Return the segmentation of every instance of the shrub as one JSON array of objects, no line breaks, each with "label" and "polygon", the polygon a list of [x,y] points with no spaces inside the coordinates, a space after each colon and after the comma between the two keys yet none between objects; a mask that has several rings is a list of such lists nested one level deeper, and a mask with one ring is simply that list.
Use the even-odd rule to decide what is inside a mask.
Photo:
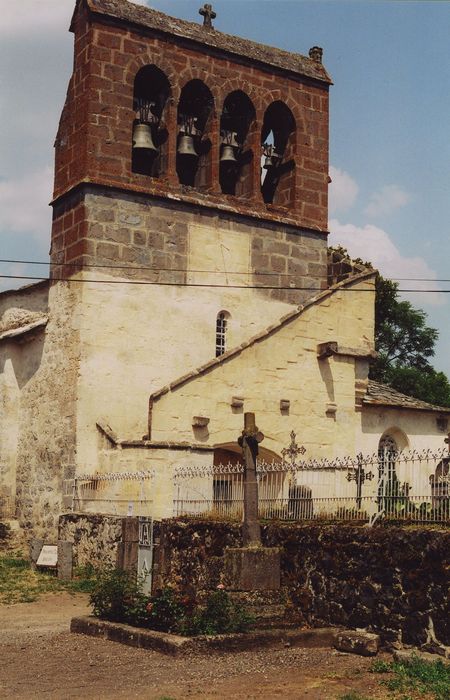
[{"label": "shrub", "polygon": [[179,597],[173,589],[169,587],[165,587],[152,597],[145,607],[147,615],[147,625],[152,629],[169,632],[180,631],[183,626],[184,619],[186,615],[186,609]]},{"label": "shrub", "polygon": [[193,599],[186,596],[181,596],[173,589],[165,586],[149,599],[142,591],[142,581],[136,580],[136,576],[129,572],[116,569],[107,569],[99,573],[90,596],[94,616],[110,621],[121,622],[167,632],[176,632],[184,635],[215,634],[247,631],[253,619],[241,605],[234,603],[227,592],[220,589],[210,594],[204,607],[198,607]]},{"label": "shrub", "polygon": [[244,632],[248,630],[253,621],[253,617],[239,604],[234,603],[227,592],[219,589],[208,596],[205,608],[197,611],[191,617],[186,620],[184,632],[191,635],[206,634],[219,634],[235,632]]},{"label": "shrub", "polygon": [[93,608],[93,614],[102,619],[119,622],[125,622],[136,625],[144,624],[148,616],[146,609],[148,598],[143,594],[141,582],[130,572],[113,568],[109,568],[98,572],[98,576],[90,596],[90,603]]}]

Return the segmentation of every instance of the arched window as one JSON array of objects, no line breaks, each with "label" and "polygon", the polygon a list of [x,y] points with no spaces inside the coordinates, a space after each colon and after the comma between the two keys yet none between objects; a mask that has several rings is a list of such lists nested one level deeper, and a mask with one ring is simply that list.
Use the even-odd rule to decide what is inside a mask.
[{"label": "arched window", "polygon": [[261,141],[264,160],[263,168],[266,172],[262,174],[261,190],[264,202],[277,204],[283,206],[289,206],[293,201],[295,194],[295,139],[296,125],[292,112],[282,101],[275,101],[266,109],[261,135]]},{"label": "arched window", "polygon": [[203,188],[209,186],[211,182],[211,167],[210,160],[211,140],[207,138],[209,126],[209,119],[211,115],[213,106],[213,98],[211,92],[202,81],[195,79],[190,81],[183,87],[180,98],[177,115],[178,131],[176,168],[179,180],[181,184],[199,188]]},{"label": "arched window", "polygon": [[251,101],[245,93],[239,90],[231,93],[225,98],[220,123],[220,133],[221,141],[219,171],[220,186],[223,193],[239,196],[248,195],[253,191],[252,168],[253,153],[251,149],[246,149],[246,142],[251,128],[255,123],[255,110]]},{"label": "arched window", "polygon": [[133,100],[133,109],[135,113],[135,118],[133,124],[132,149],[132,172],[159,178],[167,170],[167,130],[163,127],[162,120],[164,108],[170,93],[170,85],[164,73],[154,65],[148,65],[139,70],[135,78]]},{"label": "arched window", "polygon": [[222,355],[226,352],[226,339],[228,327],[228,323],[230,318],[230,314],[226,311],[221,311],[217,316],[216,321],[216,325],[215,356],[218,357]]},{"label": "arched window", "polygon": [[391,435],[387,434],[380,439],[378,449],[378,509],[390,515],[395,510],[396,502],[400,494],[400,483],[397,476],[396,469],[396,463],[399,452],[398,446],[396,441]]}]

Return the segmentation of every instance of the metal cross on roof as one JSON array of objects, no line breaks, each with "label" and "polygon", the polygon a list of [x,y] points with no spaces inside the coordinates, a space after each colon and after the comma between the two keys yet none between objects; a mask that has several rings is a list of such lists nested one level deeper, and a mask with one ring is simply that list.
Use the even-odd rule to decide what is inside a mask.
[{"label": "metal cross on roof", "polygon": [[284,462],[288,468],[293,469],[297,466],[296,461],[297,455],[302,455],[306,452],[306,448],[303,446],[299,447],[296,441],[296,433],[292,430],[290,434],[291,440],[289,447],[281,449],[281,453]]},{"label": "metal cross on roof", "polygon": [[212,8],[212,4],[204,4],[203,8],[199,8],[199,14],[203,16],[203,26],[207,28],[213,28],[212,20],[216,18],[216,12]]}]

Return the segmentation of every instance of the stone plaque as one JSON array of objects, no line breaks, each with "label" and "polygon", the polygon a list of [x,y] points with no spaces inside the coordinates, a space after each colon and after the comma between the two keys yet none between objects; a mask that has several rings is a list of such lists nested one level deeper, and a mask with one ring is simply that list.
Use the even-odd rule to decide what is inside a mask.
[{"label": "stone plaque", "polygon": [[153,523],[151,518],[143,517],[139,517],[139,534],[138,557],[138,575],[142,581],[142,588],[143,592],[149,595],[151,594],[152,586],[153,552]]},{"label": "stone plaque", "polygon": [[58,549],[56,545],[44,545],[42,548],[36,563],[37,566],[50,567],[56,567],[58,559]]}]

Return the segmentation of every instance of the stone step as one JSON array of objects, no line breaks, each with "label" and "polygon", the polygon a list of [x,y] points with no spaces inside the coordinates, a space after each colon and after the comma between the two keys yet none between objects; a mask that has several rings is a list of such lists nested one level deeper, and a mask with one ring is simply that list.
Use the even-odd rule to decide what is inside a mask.
[{"label": "stone step", "polygon": [[252,626],[256,629],[269,628],[284,626],[285,614],[285,609],[284,605],[269,605],[262,608],[256,608],[253,606],[246,606],[247,612],[254,617],[254,622]]}]

